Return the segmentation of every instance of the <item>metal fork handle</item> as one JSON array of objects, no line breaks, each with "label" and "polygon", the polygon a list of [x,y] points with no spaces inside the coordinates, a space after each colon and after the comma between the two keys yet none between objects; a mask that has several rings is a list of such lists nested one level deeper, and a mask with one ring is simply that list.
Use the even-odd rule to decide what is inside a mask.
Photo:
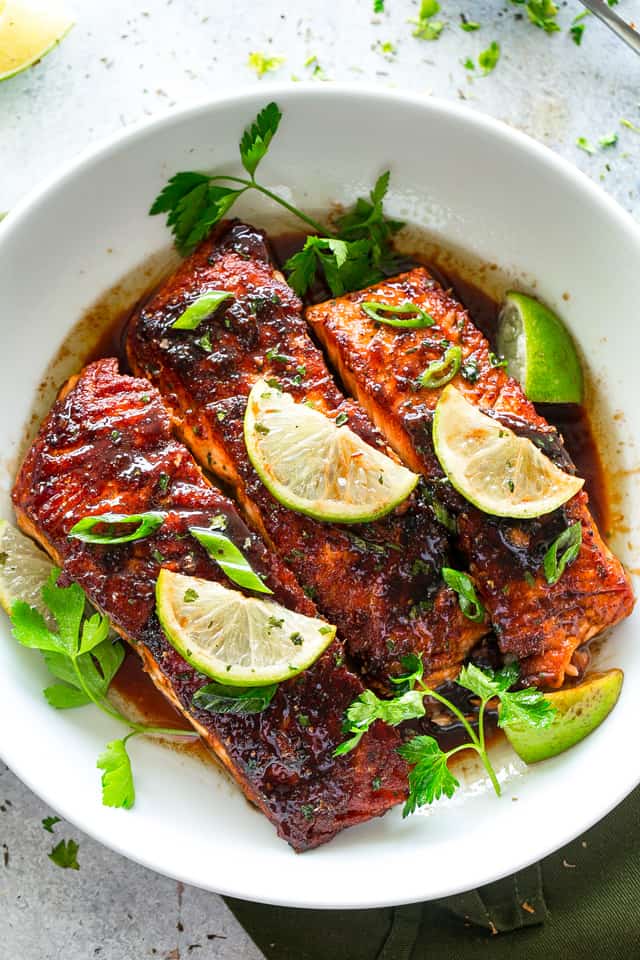
[{"label": "metal fork handle", "polygon": [[630,46],[634,50],[636,54],[640,55],[640,34],[635,30],[610,8],[608,4],[603,0],[581,0],[584,6],[588,8],[591,12],[609,27],[616,35]]}]

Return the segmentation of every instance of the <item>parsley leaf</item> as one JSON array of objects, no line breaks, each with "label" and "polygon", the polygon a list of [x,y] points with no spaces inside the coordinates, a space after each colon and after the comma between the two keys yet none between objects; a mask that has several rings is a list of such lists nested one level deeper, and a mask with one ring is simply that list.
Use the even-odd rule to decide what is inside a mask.
[{"label": "parsley leaf", "polygon": [[319,267],[333,295],[338,297],[349,290],[365,287],[380,279],[380,274],[371,261],[372,251],[371,243],[366,240],[347,241],[336,238],[309,236],[302,250],[292,256],[285,265],[285,269],[288,273],[288,281],[299,296],[303,295],[315,279]]},{"label": "parsley leaf", "polygon": [[442,751],[434,737],[421,735],[413,738],[398,748],[398,752],[409,764],[415,764],[409,774],[409,796],[403,808],[403,817],[410,815],[419,806],[430,803],[444,795],[450,798],[459,786],[459,782],[449,769],[447,765],[449,754]]},{"label": "parsley leaf", "polygon": [[390,725],[395,726],[406,720],[418,718],[424,716],[425,711],[423,701],[424,694],[420,691],[409,690],[401,695],[390,700],[382,700],[371,690],[367,689],[350,705],[346,712],[343,728],[344,732],[355,734],[352,738],[339,745],[334,752],[334,756],[340,756],[347,753],[357,745],[364,734],[376,720],[381,720]]},{"label": "parsley leaf", "polygon": [[80,868],[77,858],[77,854],[79,849],[79,844],[73,839],[61,840],[51,851],[48,855],[49,859],[56,865],[64,869],[70,869],[79,870]]},{"label": "parsley leaf", "polygon": [[270,102],[261,110],[253,123],[245,129],[239,147],[242,164],[252,178],[260,162],[266,154],[272,140],[277,131],[283,115],[275,102]]},{"label": "parsley leaf", "polygon": [[106,745],[104,752],[100,755],[97,761],[97,767],[104,771],[102,777],[102,803],[106,806],[130,809],[135,803],[135,790],[130,760],[126,747],[126,741],[136,733],[131,733],[125,738],[112,741]]},{"label": "parsley leaf", "polygon": [[556,709],[540,690],[533,688],[526,688],[522,690],[500,693],[500,704],[498,722],[500,727],[512,724],[537,728],[547,727],[553,720],[556,714]]}]

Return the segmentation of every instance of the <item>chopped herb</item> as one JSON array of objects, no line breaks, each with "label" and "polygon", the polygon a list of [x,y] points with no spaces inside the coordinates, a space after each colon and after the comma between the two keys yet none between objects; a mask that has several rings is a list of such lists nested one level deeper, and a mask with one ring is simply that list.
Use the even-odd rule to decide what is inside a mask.
[{"label": "chopped herb", "polygon": [[289,356],[283,354],[279,352],[279,346],[267,349],[265,356],[267,360],[274,361],[279,363],[286,364],[293,362],[293,358]]},{"label": "chopped herb", "polygon": [[433,41],[438,39],[445,25],[443,21],[436,21],[432,19],[440,10],[440,3],[435,0],[422,0],[419,10],[417,19],[410,19],[409,23],[414,24],[415,28],[412,33],[413,36],[422,40]]},{"label": "chopped herb", "polygon": [[599,139],[599,143],[600,147],[604,149],[609,148],[615,146],[618,142],[618,133],[612,132],[604,136]]},{"label": "chopped herb", "polygon": [[373,12],[376,14],[383,13],[385,8],[385,0],[373,0]]},{"label": "chopped herb", "polygon": [[478,56],[478,64],[483,72],[484,77],[494,70],[499,61],[501,52],[499,44],[493,40],[488,48],[481,52]]},{"label": "chopped herb", "polygon": [[497,367],[507,368],[508,363],[506,359],[497,356],[494,352],[490,351],[489,354],[489,361],[492,367],[499,368]]},{"label": "chopped herb", "polygon": [[468,70],[473,71],[471,70],[475,70],[475,65],[473,60],[469,57],[467,57],[465,61],[462,62],[464,67]]},{"label": "chopped herb", "polygon": [[319,633],[323,635],[326,635],[334,632],[334,628],[330,625],[326,625],[319,628]]},{"label": "chopped herb", "polygon": [[309,821],[313,819],[314,810],[314,806],[310,804],[303,804],[301,807],[301,811],[305,819]]},{"label": "chopped herb", "polygon": [[461,366],[460,371],[463,378],[472,383],[477,382],[480,372],[477,360],[473,358],[468,358]]},{"label": "chopped herb", "polygon": [[414,559],[411,569],[411,575],[415,577],[423,573],[426,574],[430,574],[434,568],[430,564],[420,558]]},{"label": "chopped herb", "polygon": [[302,585],[302,589],[305,594],[309,599],[314,600],[317,596],[317,588],[307,585]]},{"label": "chopped herb", "polygon": [[337,416],[334,421],[336,426],[339,427],[347,423],[349,418],[347,412],[341,411]]},{"label": "chopped herb", "polygon": [[274,629],[283,627],[284,622],[284,618],[278,618],[274,616],[270,616],[267,621],[268,627]]},{"label": "chopped herb", "polygon": [[188,588],[185,592],[183,598],[184,603],[193,603],[199,599],[199,595],[196,590],[192,588]]},{"label": "chopped herb", "polygon": [[[157,511],[151,511],[141,514],[126,514],[106,513],[101,515],[84,517],[70,529],[68,536],[87,543],[114,545],[136,541],[152,535],[164,522],[165,514]],[[136,528],[130,532],[125,531],[134,524]],[[98,528],[104,528],[101,532],[93,532]]]},{"label": "chopped herb", "polygon": [[118,441],[121,437],[121,433],[118,429],[113,429],[110,434],[111,439],[114,443]]},{"label": "chopped herb", "polygon": [[204,351],[209,353],[213,351],[213,345],[211,339],[210,332],[206,332],[202,337],[198,339],[197,343]]},{"label": "chopped herb", "polygon": [[524,571],[524,579],[527,584],[532,587],[535,586],[536,581],[532,574],[528,571]]},{"label": "chopped herb", "polygon": [[149,403],[151,400],[151,398],[149,394],[142,394],[140,398],[141,403],[145,404],[145,405]]},{"label": "chopped herb", "polygon": [[259,422],[255,422],[255,431],[262,435],[266,435],[270,433],[269,428]]},{"label": "chopped herb", "polygon": [[217,411],[216,414],[217,420],[221,422],[225,420],[226,416],[227,415],[225,411],[221,410]]},{"label": "chopped herb", "polygon": [[170,482],[170,477],[168,473],[160,472],[158,480],[158,487],[161,493],[165,494],[167,492]]},{"label": "chopped herb", "polygon": [[469,20],[464,13],[460,13],[461,22],[460,25],[461,29],[467,32],[473,32],[481,28],[481,24],[478,22]]},{"label": "chopped herb", "polygon": [[595,154],[596,150],[594,146],[585,137],[581,136],[576,139],[576,145],[585,152],[591,155]]},{"label": "chopped herb", "polygon": [[302,727],[307,728],[310,724],[310,720],[307,714],[298,714],[297,717],[298,724]]},{"label": "chopped herb", "polygon": [[158,549],[154,548],[152,551],[152,557],[157,563],[162,564],[166,558],[162,554]]},{"label": "chopped herb", "polygon": [[627,119],[622,118],[619,123],[624,127],[636,133],[640,133],[640,126],[636,125]]},{"label": "chopped herb", "polygon": [[574,22],[570,27],[569,31],[573,40],[576,45],[580,46],[582,42],[583,35],[585,30],[585,24],[580,22]]},{"label": "chopped herb", "polygon": [[372,789],[375,793],[381,789],[382,784],[381,777],[377,776],[372,779],[371,785]]},{"label": "chopped herb", "polygon": [[300,633],[296,631],[291,634],[289,638],[292,643],[297,646],[301,646],[303,643],[303,638]]},{"label": "chopped herb", "polygon": [[275,71],[285,62],[285,58],[280,56],[268,56],[261,52],[251,52],[248,57],[247,66],[254,71],[260,77],[269,72]]}]

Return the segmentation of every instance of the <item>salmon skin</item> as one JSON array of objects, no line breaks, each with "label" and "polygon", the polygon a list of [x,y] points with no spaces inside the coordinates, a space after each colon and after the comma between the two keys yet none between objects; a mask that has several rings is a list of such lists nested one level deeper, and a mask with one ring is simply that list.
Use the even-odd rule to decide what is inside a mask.
[{"label": "salmon skin", "polygon": [[[306,318],[349,391],[356,397],[404,462],[414,470],[422,472],[457,518],[456,546],[466,563],[489,614],[503,653],[520,658],[523,679],[550,689],[561,686],[568,670],[571,676],[589,659],[576,649],[629,614],[634,603],[631,587],[623,568],[604,543],[589,512],[587,493],[581,492],[554,514],[529,521],[504,520],[481,513],[456,493],[446,479],[434,452],[432,437],[433,412],[441,391],[416,387],[417,379],[431,361],[440,360],[447,346],[460,345],[463,366],[452,382],[469,400],[519,434],[527,436],[563,469],[574,471],[558,432],[539,415],[516,381],[497,365],[486,338],[474,327],[465,309],[422,268],[418,268],[364,290],[307,308]],[[580,521],[582,528],[582,546],[578,557],[553,586],[546,583],[541,561],[550,544],[570,524]],[[435,321],[432,327],[420,329],[396,329],[373,321],[360,306],[367,300],[397,305],[408,301],[424,309]]]},{"label": "salmon skin", "polygon": [[[231,773],[250,801],[256,804],[297,852],[324,844],[342,829],[382,814],[406,796],[406,766],[394,749],[399,744],[398,732],[378,722],[351,754],[334,760],[333,751],[344,738],[341,728],[344,711],[363,690],[362,682],[344,666],[342,642],[335,641],[315,664],[295,678],[281,684],[267,710],[250,716],[215,715],[193,707],[193,694],[210,680],[186,663],[167,641],[155,612],[155,583],[161,567],[235,587],[188,532],[189,525],[207,526],[214,516],[224,515],[227,533],[270,587],[277,602],[308,615],[317,614],[311,600],[304,595],[287,567],[249,530],[230,501],[206,481],[188,450],[171,436],[169,416],[157,391],[147,382],[118,374],[116,359],[96,361],[70,382],[46,419],[19,472],[12,495],[20,527],[39,542],[62,569],[65,580],[78,582],[94,605],[110,617],[114,627],[137,651],[156,686],[184,715]],[[165,523],[150,537],[121,545],[95,545],[68,538],[69,529],[82,517],[112,512],[131,514],[152,510],[165,512]]]},{"label": "salmon skin", "polygon": [[[301,313],[301,303],[273,265],[263,233],[247,224],[226,222],[198,248],[131,318],[126,346],[132,369],[156,384],[170,407],[179,432],[202,465],[230,484],[248,520],[285,561],[321,611],[337,627],[365,680],[383,691],[392,690],[387,676],[401,672],[403,655],[421,652],[431,684],[455,675],[470,649],[487,628],[462,616],[456,595],[442,583],[440,570],[450,560],[446,529],[436,520],[427,495],[421,489],[389,516],[374,522],[350,525],[320,522],[287,509],[272,497],[250,464],[244,441],[243,424],[247,395],[260,377],[292,394],[297,402],[308,402],[329,417],[347,417],[349,426],[371,444],[393,455],[360,406],[340,393],[321,353],[310,338]],[[233,296],[195,330],[172,329],[172,325],[199,296],[211,289],[228,291]]]}]

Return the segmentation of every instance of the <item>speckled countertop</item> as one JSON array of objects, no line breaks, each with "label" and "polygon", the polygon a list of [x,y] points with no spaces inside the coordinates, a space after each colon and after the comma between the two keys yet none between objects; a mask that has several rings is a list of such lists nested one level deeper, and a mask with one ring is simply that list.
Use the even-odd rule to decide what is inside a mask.
[{"label": "speckled countertop", "polygon": [[[633,214],[640,217],[640,134],[620,124],[622,117],[640,126],[640,60],[593,18],[588,18],[581,46],[576,46],[566,30],[581,7],[576,0],[560,3],[560,32],[549,36],[527,22],[521,6],[502,0],[441,0],[446,27],[436,43],[414,39],[408,19],[416,16],[419,0],[386,0],[387,13],[373,15],[373,0],[351,0],[331,5],[323,0],[113,0],[67,0],[78,22],[63,44],[35,68],[0,85],[0,211],[8,210],[33,186],[88,145],[130,123],[226,88],[264,83],[246,64],[251,51],[285,59],[266,79],[370,82],[463,101],[532,135],[583,169]],[[262,956],[218,897],[157,876],[109,851],[66,824],[57,824],[55,838],[43,830],[41,821],[50,811],[0,764],[0,914],[0,960],[86,960],[95,956],[103,960],[182,960],[191,955],[203,960],[256,960]],[[46,855],[59,837],[74,837],[80,841],[80,871],[62,871]],[[487,78],[463,66],[494,40],[501,45],[501,59]],[[618,9],[629,19],[640,21],[640,0],[622,0]],[[459,28],[461,12],[482,25],[480,31],[466,33]],[[614,132],[620,136],[615,147],[599,149],[598,140]],[[576,146],[580,136],[597,148],[592,156]]]}]

